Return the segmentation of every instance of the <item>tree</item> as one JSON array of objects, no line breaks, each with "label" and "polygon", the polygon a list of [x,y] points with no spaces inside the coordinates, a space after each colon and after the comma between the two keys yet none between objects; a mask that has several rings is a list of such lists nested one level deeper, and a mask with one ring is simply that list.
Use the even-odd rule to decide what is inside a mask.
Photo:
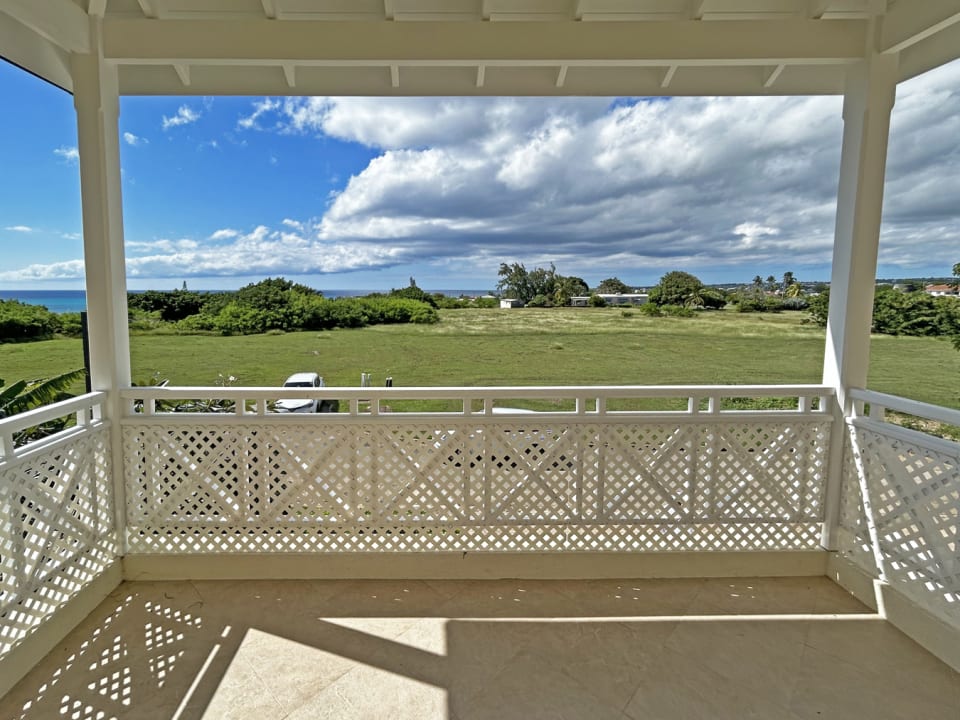
[{"label": "tree", "polygon": [[583,279],[575,276],[558,276],[556,278],[553,300],[554,304],[558,306],[564,306],[569,305],[572,297],[579,296],[585,296],[589,294],[589,287]]},{"label": "tree", "polygon": [[518,299],[526,303],[530,299],[536,294],[532,288],[528,271],[522,263],[516,262],[510,265],[502,262],[498,273],[499,280],[496,286],[498,293],[507,297]]},{"label": "tree", "polygon": [[612,277],[601,281],[597,287],[595,292],[602,294],[622,294],[631,292],[631,288],[616,277]]},{"label": "tree", "polygon": [[778,288],[778,284],[775,275],[768,275],[766,282],[766,289],[771,292],[775,292]]},{"label": "tree", "polygon": [[[74,383],[85,377],[86,371],[80,368],[51,378],[32,380],[20,380],[5,388],[3,379],[0,379],[0,418],[15,415],[71,397],[67,391]],[[18,446],[60,431],[66,427],[69,417],[64,417],[48,421],[34,427],[27,428],[14,434],[14,445]]]},{"label": "tree", "polygon": [[804,293],[802,285],[798,282],[794,282],[787,286],[784,293],[785,297],[790,298],[797,298],[802,297]]},{"label": "tree", "polygon": [[755,288],[762,288],[763,284],[763,279],[759,274],[754,276],[752,283]]},{"label": "tree", "polygon": [[674,305],[683,306],[693,294],[699,296],[703,289],[703,284],[696,276],[682,271],[673,271],[662,276],[657,286],[651,290],[649,300],[659,306],[668,305]]},{"label": "tree", "polygon": [[797,283],[793,272],[789,271],[783,273],[781,288],[781,296],[785,296],[789,288],[793,285]]},{"label": "tree", "polygon": [[960,293],[960,263],[955,263],[952,268],[952,273],[954,277],[954,291]]}]

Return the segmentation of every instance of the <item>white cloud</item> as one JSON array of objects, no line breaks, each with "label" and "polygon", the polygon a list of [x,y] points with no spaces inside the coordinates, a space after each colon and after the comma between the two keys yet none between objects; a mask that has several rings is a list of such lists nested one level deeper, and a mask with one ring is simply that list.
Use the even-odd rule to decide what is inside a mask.
[{"label": "white cloud", "polygon": [[217,230],[208,237],[208,238],[216,241],[234,238],[241,234],[240,232],[231,228],[225,228]]},{"label": "white cloud", "polygon": [[138,136],[133,133],[129,132],[124,132],[122,135],[123,139],[128,145],[136,147],[150,142],[145,138]]},{"label": "white cloud", "polygon": [[79,259],[65,261],[48,264],[33,264],[21,269],[0,272],[0,280],[7,281],[59,280],[80,279],[84,278],[84,261]]},{"label": "white cloud", "polygon": [[34,228],[28,226],[22,225],[14,225],[12,226],[6,226],[4,229],[11,232],[28,233],[33,232]]},{"label": "white cloud", "polygon": [[53,150],[54,154],[59,156],[69,162],[76,162],[79,158],[78,148],[73,146],[62,146]]},{"label": "white cloud", "polygon": [[181,105],[175,115],[169,117],[165,116],[162,117],[162,128],[165,130],[174,127],[190,124],[197,121],[200,117],[201,113],[196,111],[185,105]]},{"label": "white cloud", "polygon": [[237,122],[238,129],[250,129],[259,127],[258,121],[261,116],[271,113],[279,108],[281,105],[280,101],[269,98],[265,98],[261,101],[254,103],[252,112],[248,115],[240,118]]},{"label": "white cloud", "polygon": [[285,218],[281,221],[283,225],[290,227],[298,231],[303,232],[305,227],[304,223],[289,218]]},{"label": "white cloud", "polygon": [[195,243],[194,246],[162,247],[155,242],[152,248],[143,247],[144,253],[128,252],[127,267],[129,277],[194,277],[345,272],[397,264],[406,255],[406,251],[388,244],[369,243],[361,246],[345,243],[329,243],[318,238],[314,228],[308,224],[303,224],[303,232],[289,232],[272,229],[261,225],[246,233],[235,233],[226,244]]},{"label": "white cloud", "polygon": [[186,250],[193,250],[199,247],[199,243],[191,239],[186,238],[175,240],[163,239],[151,241],[126,241],[125,245],[128,252],[136,251],[165,252],[171,253]]}]

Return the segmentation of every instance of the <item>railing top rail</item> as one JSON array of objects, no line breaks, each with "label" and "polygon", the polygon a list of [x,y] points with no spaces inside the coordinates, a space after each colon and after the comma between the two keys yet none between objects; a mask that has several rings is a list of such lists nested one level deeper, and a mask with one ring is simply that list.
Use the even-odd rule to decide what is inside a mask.
[{"label": "railing top rail", "polygon": [[664,385],[652,386],[634,385],[538,386],[455,386],[433,387],[377,387],[329,386],[318,388],[249,387],[197,386],[135,387],[120,389],[121,396],[130,399],[152,399],[214,397],[229,399],[272,399],[283,394],[301,397],[324,397],[377,399],[460,399],[466,397],[518,398],[597,397],[618,398],[709,397],[831,396],[835,393],[831,386],[812,384],[791,385]]},{"label": "railing top rail", "polygon": [[44,422],[62,417],[71,413],[89,409],[101,404],[106,397],[106,392],[98,391],[85,394],[5,418],[0,419],[0,433],[11,433],[35,426]]},{"label": "railing top rail", "polygon": [[[856,388],[851,390],[850,396],[853,400],[879,407],[953,425],[960,425],[960,410],[945,407],[879,392]],[[873,419],[877,420],[877,413],[871,412]]]}]

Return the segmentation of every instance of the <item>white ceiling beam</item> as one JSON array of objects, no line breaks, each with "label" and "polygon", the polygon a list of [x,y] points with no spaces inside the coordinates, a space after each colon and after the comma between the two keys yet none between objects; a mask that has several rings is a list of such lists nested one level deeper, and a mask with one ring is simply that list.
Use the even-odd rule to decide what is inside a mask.
[{"label": "white ceiling beam", "polygon": [[484,87],[485,79],[485,71],[486,67],[483,65],[479,65],[477,68],[476,87],[480,88]]},{"label": "white ceiling beam", "polygon": [[668,88],[673,79],[678,67],[677,65],[671,65],[666,70],[660,84],[660,88]]},{"label": "white ceiling beam", "polygon": [[105,58],[119,63],[142,64],[278,64],[284,61],[318,65],[372,65],[407,64],[447,66],[466,66],[508,64],[521,66],[564,65],[617,66],[690,64],[709,65],[843,64],[861,59],[866,45],[866,21],[832,21],[828,23],[804,19],[710,24],[696,21],[666,21],[659,23],[536,23],[489,23],[421,22],[414,23],[316,22],[279,23],[267,20],[221,20],[216,22],[176,20],[155,21],[108,17],[103,20]]},{"label": "white ceiling beam", "polygon": [[185,87],[189,87],[191,83],[190,74],[190,69],[189,65],[183,64],[174,64],[174,68],[181,82]]},{"label": "white ceiling beam", "polygon": [[154,0],[137,0],[143,14],[149,18],[159,18],[159,11],[155,4]]},{"label": "white ceiling beam", "polygon": [[90,16],[101,17],[101,18],[105,15],[107,4],[107,0],[89,0],[88,9],[87,11]]},{"label": "white ceiling beam", "polygon": [[908,2],[902,0],[892,6],[884,19],[880,44],[880,51],[886,53],[895,53],[933,36],[960,21],[960,0],[928,0]]},{"label": "white ceiling beam", "polygon": [[394,0],[384,0],[384,13],[385,19],[389,20],[393,20],[395,15],[394,6]]},{"label": "white ceiling beam", "polygon": [[390,67],[391,87],[396,88],[400,88],[400,79],[399,66],[396,64],[391,64]]},{"label": "white ceiling beam", "polygon": [[770,68],[764,68],[764,75],[763,88],[771,88],[780,76],[785,68],[785,65],[780,64]]},{"label": "white ceiling beam", "polygon": [[69,0],[45,0],[41,2],[34,0],[5,0],[0,7],[0,13],[5,13],[53,44],[69,52],[90,53],[89,20],[88,15],[79,7]]},{"label": "white ceiling beam", "polygon": [[704,8],[706,4],[706,0],[690,0],[688,4],[688,15],[690,19],[697,20],[702,19],[704,12]]},{"label": "white ceiling beam", "polygon": [[573,19],[578,20],[582,20],[584,13],[583,6],[585,0],[573,0],[572,15]]},{"label": "white ceiling beam", "polygon": [[261,2],[264,14],[268,19],[278,19],[278,11],[275,0],[261,0]]},{"label": "white ceiling beam", "polygon": [[900,81],[911,78],[937,67],[957,59],[960,49],[960,24],[955,24],[921,42],[913,44],[902,51],[899,56]]},{"label": "white ceiling beam", "polygon": [[827,10],[830,4],[830,0],[808,0],[806,15],[812,19],[821,19]]},{"label": "white ceiling beam", "polygon": [[568,70],[568,65],[562,65],[559,69],[555,83],[556,88],[563,88],[566,82],[566,78]]},{"label": "white ceiling beam", "polygon": [[295,88],[296,84],[296,67],[291,63],[284,63],[282,67],[284,78],[288,88]]}]

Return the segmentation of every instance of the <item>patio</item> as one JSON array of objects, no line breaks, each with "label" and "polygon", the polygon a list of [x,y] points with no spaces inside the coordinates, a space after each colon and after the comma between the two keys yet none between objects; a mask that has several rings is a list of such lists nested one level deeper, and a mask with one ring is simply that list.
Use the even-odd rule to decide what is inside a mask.
[{"label": "patio", "polygon": [[[73,93],[77,113],[93,393],[0,422],[0,710],[11,717],[130,718],[375,716],[444,717],[960,717],[960,445],[889,421],[890,410],[930,423],[960,424],[960,412],[868,390],[869,347],[890,113],[898,83],[960,56],[960,2],[667,0],[367,1],[228,0],[5,0],[0,8],[0,55]],[[842,94],[844,127],[823,380],[821,385],[514,388],[326,388],[348,412],[300,419],[266,412],[277,388],[131,388],[118,130],[120,95],[149,94],[572,94],[677,95]],[[71,415],[77,425],[53,437],[15,448],[14,433],[45,420]],[[230,403],[233,413],[168,413],[163,402],[201,398]],[[494,412],[516,398],[557,401],[550,412],[505,415]],[[385,412],[413,398],[440,403],[436,412]],[[774,410],[743,410],[741,398],[772,398]]]},{"label": "patio", "polygon": [[956,718],[960,700],[960,677],[825,577],[788,578],[559,581],[216,581],[126,582],[118,588],[0,704],[0,716],[12,718],[265,718],[387,717],[396,718],[738,718]]}]

